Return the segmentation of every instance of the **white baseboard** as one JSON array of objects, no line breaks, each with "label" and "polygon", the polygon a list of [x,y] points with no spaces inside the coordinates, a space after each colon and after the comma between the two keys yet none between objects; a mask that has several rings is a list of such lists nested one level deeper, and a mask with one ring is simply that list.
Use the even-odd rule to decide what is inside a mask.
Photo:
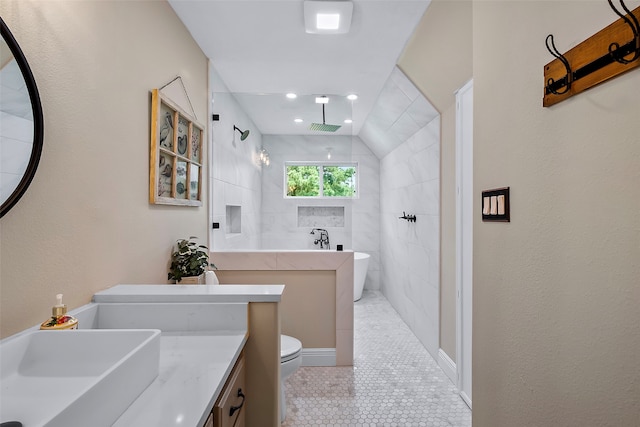
[{"label": "white baseboard", "polygon": [[336,348],[302,348],[302,366],[336,366]]},{"label": "white baseboard", "polygon": [[463,400],[472,411],[472,402],[469,396],[463,390],[462,392],[461,390],[460,395]]},{"label": "white baseboard", "polygon": [[447,376],[452,382],[453,384],[457,386],[457,370],[456,365],[452,359],[448,356],[444,350],[439,349],[438,354],[438,364]]}]

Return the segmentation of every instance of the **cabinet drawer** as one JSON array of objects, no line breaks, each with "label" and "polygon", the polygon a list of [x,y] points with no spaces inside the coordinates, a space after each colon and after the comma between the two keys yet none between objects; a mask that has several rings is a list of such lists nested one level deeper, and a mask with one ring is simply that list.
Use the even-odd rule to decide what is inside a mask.
[{"label": "cabinet drawer", "polygon": [[244,395],[246,391],[245,381],[244,358],[245,357],[241,356],[232,371],[228,381],[219,400],[214,407],[213,413],[216,427],[244,427],[245,423],[245,399]]}]

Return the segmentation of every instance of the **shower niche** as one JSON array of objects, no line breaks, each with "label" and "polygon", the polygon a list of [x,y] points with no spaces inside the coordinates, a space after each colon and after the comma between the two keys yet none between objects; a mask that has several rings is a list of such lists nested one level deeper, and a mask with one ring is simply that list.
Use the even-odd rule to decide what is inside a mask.
[{"label": "shower niche", "polygon": [[344,206],[298,206],[298,227],[345,227],[345,210]]},{"label": "shower niche", "polygon": [[242,232],[241,217],[241,206],[233,205],[226,205],[226,228],[225,230],[227,234],[238,234]]}]

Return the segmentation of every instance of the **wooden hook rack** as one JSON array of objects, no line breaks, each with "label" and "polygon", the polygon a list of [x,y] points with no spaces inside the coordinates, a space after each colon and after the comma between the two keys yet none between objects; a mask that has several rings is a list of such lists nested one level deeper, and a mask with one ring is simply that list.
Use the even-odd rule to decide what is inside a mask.
[{"label": "wooden hook rack", "polygon": [[546,40],[547,49],[556,59],[545,65],[544,69],[545,85],[544,89],[543,106],[548,107],[610,79],[640,66],[640,6],[630,12],[623,0],[618,0],[625,14],[618,10],[611,0],[607,0],[611,8],[620,18],[589,38],[563,54],[556,49],[553,35],[549,35]]}]

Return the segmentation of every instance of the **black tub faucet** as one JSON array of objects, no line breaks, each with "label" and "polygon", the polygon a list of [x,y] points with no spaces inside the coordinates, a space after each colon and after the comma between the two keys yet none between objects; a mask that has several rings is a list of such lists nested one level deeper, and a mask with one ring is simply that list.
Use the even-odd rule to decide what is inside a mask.
[{"label": "black tub faucet", "polygon": [[327,230],[318,228],[315,228],[309,233],[315,236],[315,232],[319,232],[319,238],[318,238],[314,240],[314,244],[316,245],[320,244],[320,249],[324,249],[326,244],[326,249],[330,249],[329,236]]}]

